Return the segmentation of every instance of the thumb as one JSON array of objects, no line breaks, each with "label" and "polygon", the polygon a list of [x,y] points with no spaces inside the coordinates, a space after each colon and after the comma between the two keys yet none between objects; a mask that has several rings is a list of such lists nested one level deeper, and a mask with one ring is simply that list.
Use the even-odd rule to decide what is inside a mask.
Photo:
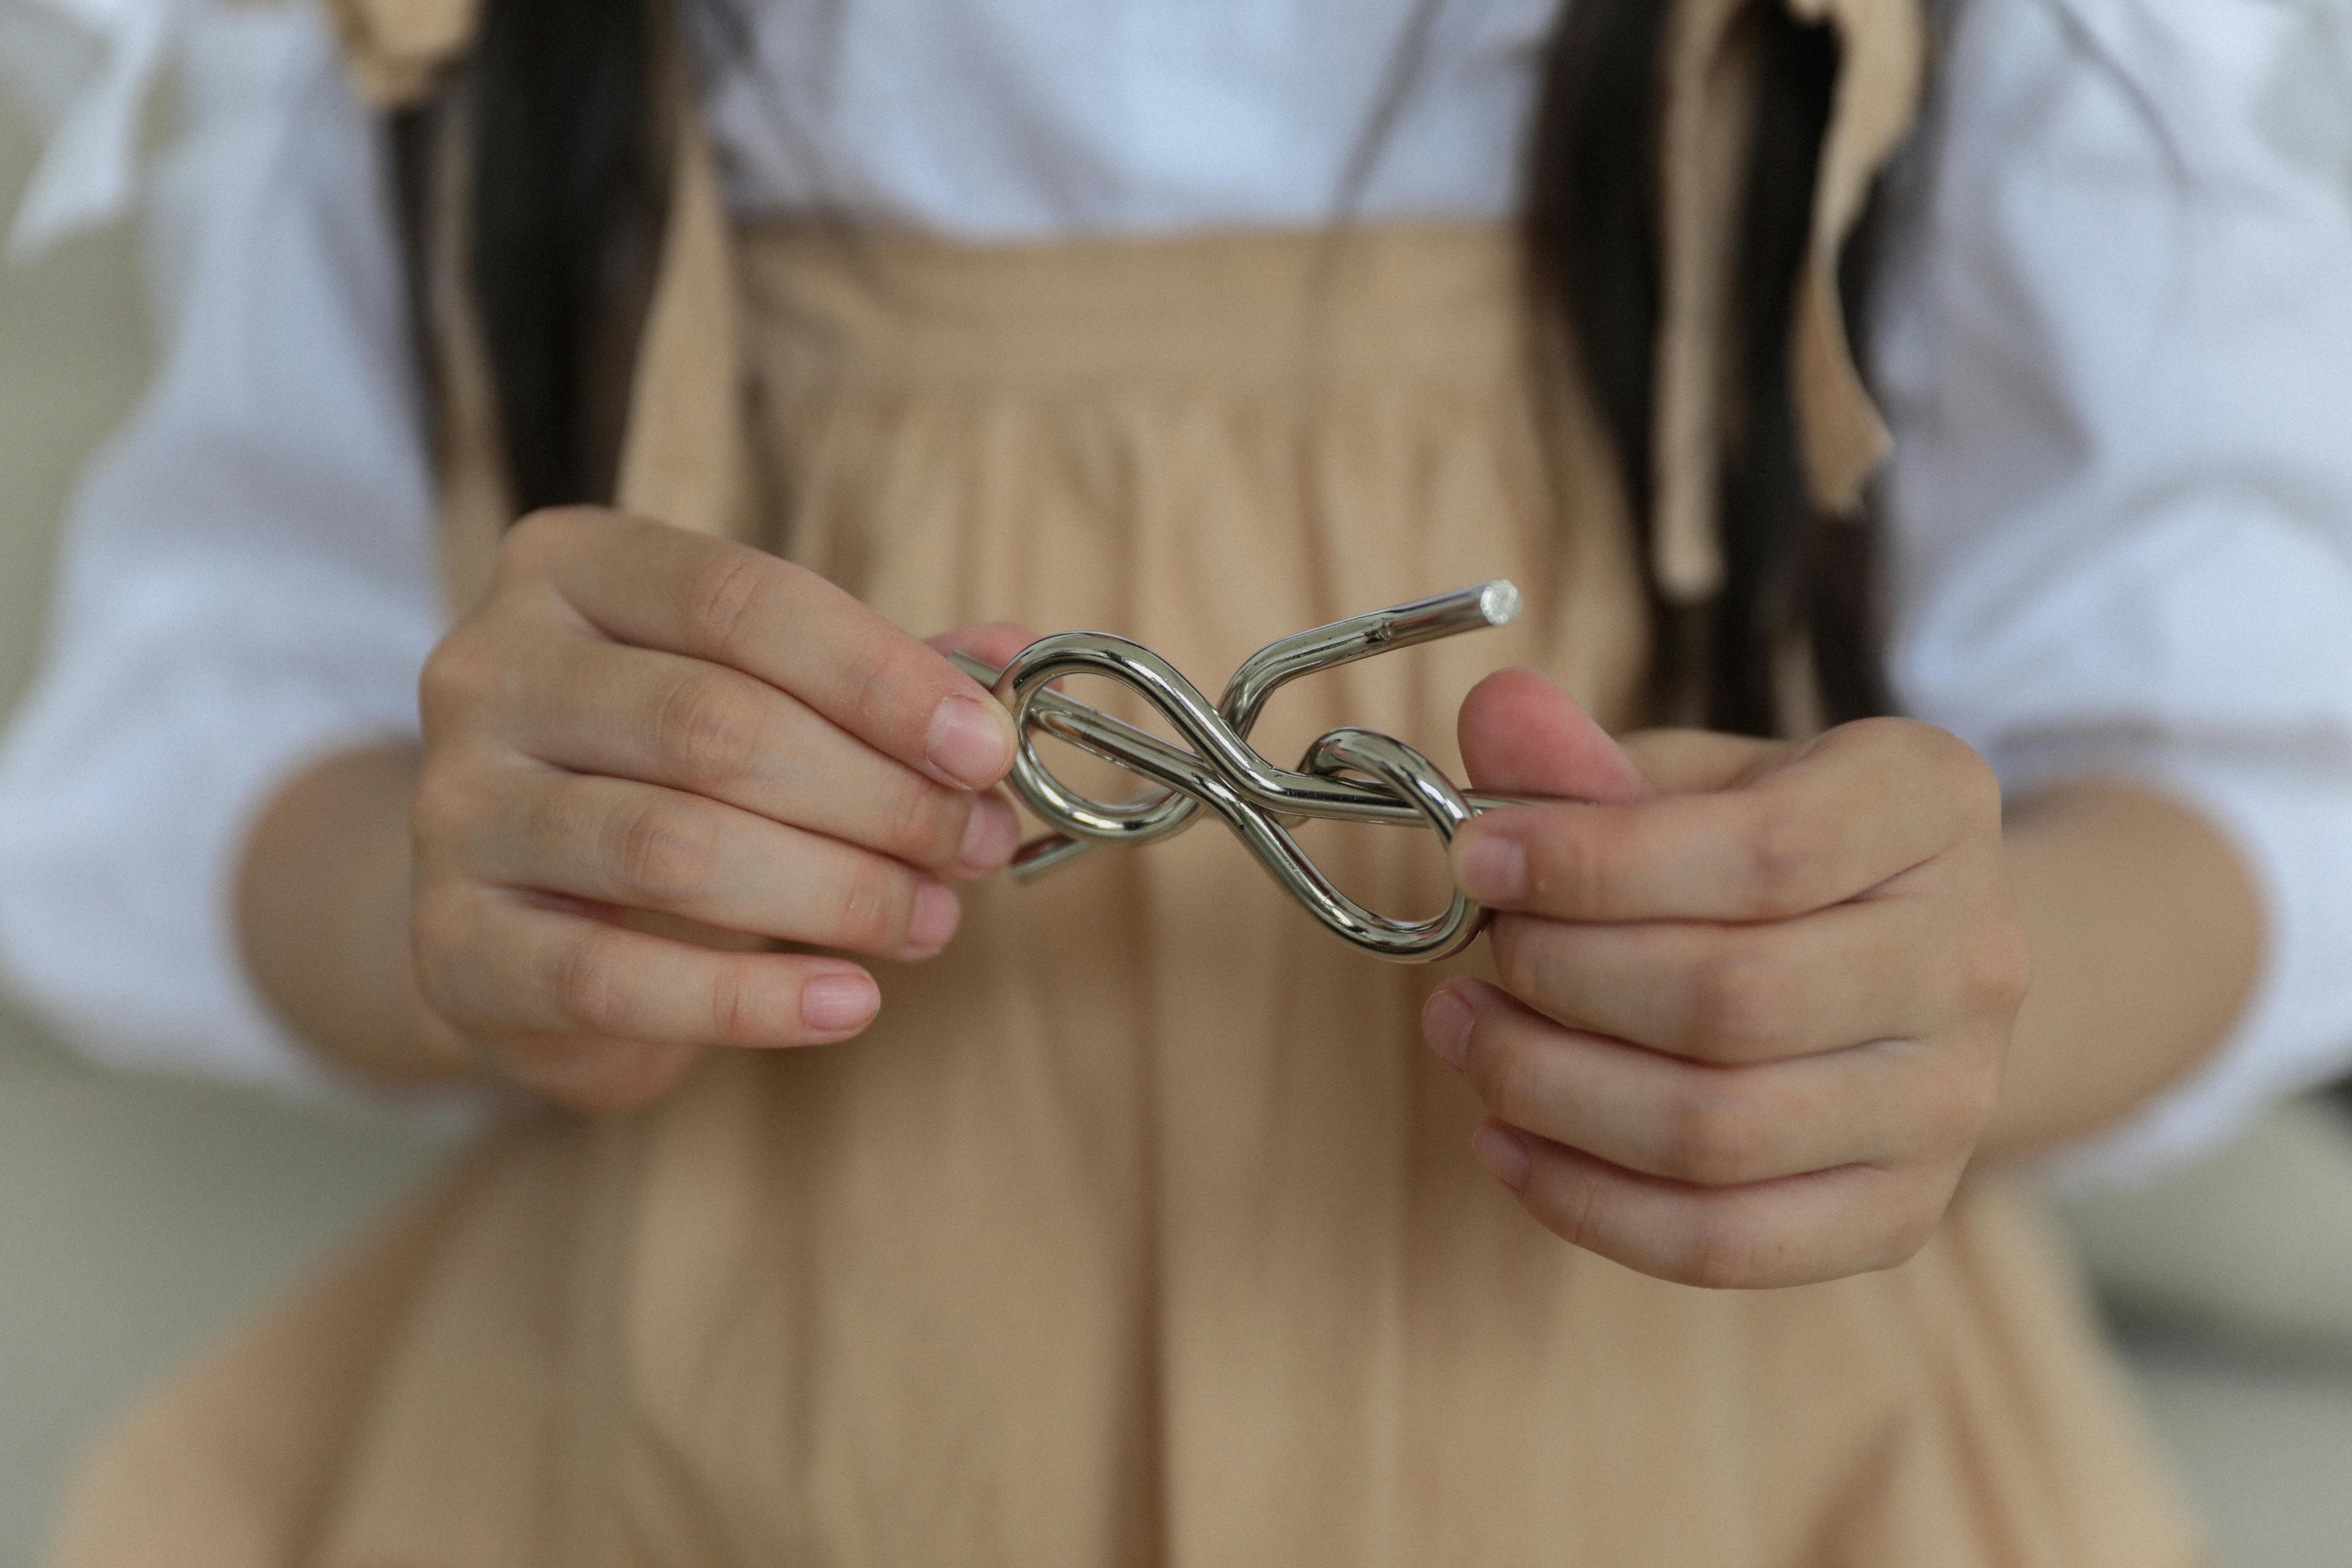
[{"label": "thumb", "polygon": [[1655,793],[1623,749],[1562,689],[1532,670],[1514,668],[1497,671],[1482,680],[1465,699],[1458,719],[1458,742],[1474,787],[1487,792],[1577,800],[1607,805],[1628,805],[1651,798]]}]

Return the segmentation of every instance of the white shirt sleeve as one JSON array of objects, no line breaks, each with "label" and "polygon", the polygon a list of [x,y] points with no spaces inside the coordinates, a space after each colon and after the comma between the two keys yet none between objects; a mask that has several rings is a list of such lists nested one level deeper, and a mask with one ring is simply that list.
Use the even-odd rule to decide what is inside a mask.
[{"label": "white shirt sleeve", "polygon": [[429,538],[432,500],[377,133],[345,86],[324,22],[308,7],[197,6],[181,28],[193,127],[158,183],[154,225],[164,368],[129,426],[87,476],[72,503],[44,668],[0,754],[0,960],[20,990],[93,1058],[128,1068],[167,1068],[324,1094],[331,1078],[273,1019],[245,976],[232,930],[232,878],[240,846],[259,807],[306,761],[352,744],[416,733],[415,678],[441,625]]},{"label": "white shirt sleeve", "polygon": [[2116,775],[2149,783],[2201,809],[2231,841],[2260,887],[2268,946],[2258,986],[2231,1037],[2191,1074],[2126,1123],[2061,1157],[2056,1174],[2074,1184],[2137,1179],[2210,1145],[2272,1100],[2344,1072],[2352,1062],[2352,7],[2325,0],[1975,0],[1951,39],[1927,189],[1879,323],[1879,374],[1899,447],[1889,479],[1896,556],[1891,670],[1908,711],[1953,730],[1989,757],[2012,796],[2067,776]]}]

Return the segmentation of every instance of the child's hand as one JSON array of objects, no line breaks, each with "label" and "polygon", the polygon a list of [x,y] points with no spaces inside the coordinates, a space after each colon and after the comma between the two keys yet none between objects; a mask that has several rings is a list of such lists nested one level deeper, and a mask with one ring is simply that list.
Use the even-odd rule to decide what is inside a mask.
[{"label": "child's hand", "polygon": [[[815,574],[754,550],[614,513],[582,509],[537,514],[509,533],[490,595],[433,653],[421,681],[425,749],[415,807],[415,966],[425,1001],[448,1024],[524,1084],[585,1110],[630,1108],[667,1091],[709,1046],[783,1047],[842,1040],[864,1029],[881,1001],[872,977],[847,959],[762,951],[772,938],[902,960],[934,954],[955,931],[960,905],[942,879],[985,876],[1007,862],[1018,832],[1010,805],[985,794],[1010,768],[1014,735],[1003,708],[942,657]],[[955,645],[1000,662],[1029,639],[1015,629],[968,633]]]},{"label": "child's hand", "polygon": [[1911,721],[1876,720],[1846,725],[1800,747],[1693,731],[1652,732],[1617,748],[1569,699],[1529,672],[1507,670],[1474,689],[1460,716],[1461,746],[1477,788],[1600,802],[1490,812],[1463,830],[1453,848],[1457,882],[1497,911],[1492,943],[1507,992],[1473,981],[1453,981],[1430,999],[1423,1021],[1432,1046],[1465,1073],[1492,1114],[1475,1140],[1479,1156],[1540,1222],[1564,1238],[1658,1278],[1708,1286],[1768,1287],[1810,1282],[1894,1265],[1918,1249],[1937,1222],[1993,1107],[2026,973],[2023,935],[2004,879],[1999,789],[1984,763],[1948,733]]}]

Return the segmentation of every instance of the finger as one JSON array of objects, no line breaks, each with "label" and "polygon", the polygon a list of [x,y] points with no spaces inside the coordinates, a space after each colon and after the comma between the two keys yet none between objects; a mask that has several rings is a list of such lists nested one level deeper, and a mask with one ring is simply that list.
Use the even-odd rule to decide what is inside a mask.
[{"label": "finger", "polygon": [[467,842],[467,868],[475,878],[499,887],[551,893],[627,909],[655,910],[731,931],[899,959],[927,958],[946,944],[961,916],[952,890],[893,859],[685,792],[550,769],[519,779],[505,804]]},{"label": "finger", "polygon": [[786,693],[723,665],[595,638],[549,647],[548,664],[520,683],[500,721],[515,745],[535,758],[574,772],[603,774],[686,791],[943,873],[976,878],[1003,868],[1018,841],[1017,820],[1004,803],[941,784],[872,749]]},{"label": "finger", "polygon": [[1457,885],[1487,906],[1570,921],[1780,920],[1844,901],[1921,864],[1986,822],[1998,824],[1999,789],[1980,758],[1948,732],[1908,721],[1874,720],[1848,724],[1797,749],[1744,788],[1667,796],[1633,805],[1533,805],[1485,812],[1457,833],[1451,852]]},{"label": "finger", "polygon": [[1535,671],[1506,668],[1486,677],[1465,697],[1457,720],[1458,741],[1474,785],[1480,790],[1626,805],[1648,798],[1654,791],[1626,752],[1565,692]]},{"label": "finger", "polygon": [[664,1097],[709,1053],[701,1047],[560,1035],[510,1036],[479,1047],[479,1055],[501,1075],[544,1097],[589,1114],[610,1114],[637,1110]]},{"label": "finger", "polygon": [[934,651],[816,574],[747,546],[606,511],[567,510],[533,514],[511,530],[501,562],[542,572],[589,624],[623,641],[730,666],[790,693],[872,747],[946,784],[974,789],[991,788],[1011,766],[1014,740],[1010,717],[988,694]]},{"label": "finger", "polygon": [[1433,1046],[1459,1067],[1489,1111],[1501,1121],[1633,1172],[1703,1186],[1737,1186],[1854,1163],[1896,1165],[1923,1160],[1962,1159],[1990,1111],[1999,1073],[1987,1053],[1924,1047],[1908,1041],[1879,1042],[1788,1062],[1731,1068],[1698,1064],[1553,1024],[1494,987],[1460,979],[1432,996],[1423,1017]]},{"label": "finger", "polygon": [[1557,1023],[1707,1063],[1742,1064],[1800,1057],[1874,1039],[1920,1035],[1958,1013],[1969,977],[1964,932],[1950,900],[1873,896],[1787,921],[1742,923],[1667,921],[1592,924],[1509,914],[1496,919],[1491,935],[1499,976],[1508,992]]},{"label": "finger", "polygon": [[439,929],[457,935],[418,951],[419,980],[433,1005],[460,1031],[480,1041],[605,1039],[646,1046],[778,1047],[835,1042],[862,1032],[879,1008],[879,991],[866,972],[846,960],[808,954],[718,951],[632,930],[589,910],[522,893],[475,888],[456,893],[432,915]]},{"label": "finger", "polygon": [[1654,1278],[1706,1288],[1767,1289],[1813,1283],[1895,1266],[1923,1247],[1950,1200],[1959,1169],[1887,1171],[1866,1165],[1849,1165],[1736,1187],[1703,1187],[1636,1173],[1489,1121],[1473,1139],[1477,1155],[1538,1222],[1564,1239]]},{"label": "finger", "polygon": [[1666,729],[1635,732],[1620,738],[1622,748],[1658,794],[1678,794],[1730,789],[1752,781],[1793,750],[1790,742],[1695,729]]}]

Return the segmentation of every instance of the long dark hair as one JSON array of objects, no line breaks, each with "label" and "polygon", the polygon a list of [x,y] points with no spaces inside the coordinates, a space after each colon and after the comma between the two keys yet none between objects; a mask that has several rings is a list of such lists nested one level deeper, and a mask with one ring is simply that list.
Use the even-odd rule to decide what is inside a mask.
[{"label": "long dark hair", "polygon": [[614,320],[650,268],[649,209],[661,189],[652,116],[654,31],[646,0],[488,0],[463,100],[472,156],[469,274],[495,389],[514,499],[520,509],[610,500],[631,331]]},{"label": "long dark hair", "polygon": [[[615,416],[594,388],[625,382],[611,374],[615,307],[633,266],[646,260],[645,212],[659,184],[649,120],[655,38],[646,0],[488,0],[471,72],[472,277],[519,507],[609,500]],[[1808,500],[1799,452],[1790,365],[1790,325],[1810,231],[1815,173],[1839,62],[1835,33],[1760,3],[1743,25],[1758,28],[1761,69],[1737,260],[1744,311],[1737,369],[1741,408],[1720,481],[1727,583],[1709,606],[1682,610],[1653,594],[1659,707],[1725,730],[1768,734],[1780,726],[1774,676],[1791,637],[1809,642],[1825,712],[1832,721],[1885,709],[1871,604],[1868,528],[1823,521]],[[1631,512],[1646,536],[1652,511],[1651,443],[1659,285],[1658,144],[1664,0],[1574,0],[1551,42],[1528,143],[1522,230],[1538,299],[1573,324],[1576,359],[1612,441]],[[1848,268],[1851,310],[1864,268]]]}]

